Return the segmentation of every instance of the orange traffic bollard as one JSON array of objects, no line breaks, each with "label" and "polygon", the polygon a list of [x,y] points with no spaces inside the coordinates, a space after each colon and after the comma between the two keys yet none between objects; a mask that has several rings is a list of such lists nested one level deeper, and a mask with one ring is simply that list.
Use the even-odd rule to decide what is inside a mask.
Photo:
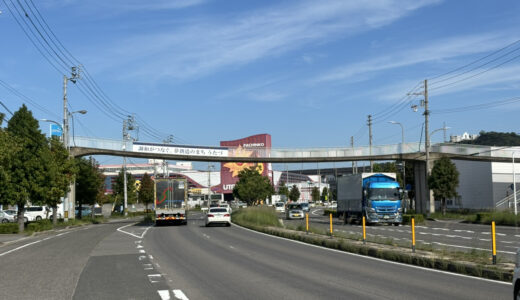
[{"label": "orange traffic bollard", "polygon": [[363,216],[362,221],[363,237],[363,244],[366,244],[366,225],[365,216]]},{"label": "orange traffic bollard", "polygon": [[496,265],[496,236],[495,225],[495,221],[492,221],[492,261],[493,265]]},{"label": "orange traffic bollard", "polygon": [[412,252],[415,253],[415,243],[416,245],[415,236],[415,222],[414,218],[411,219],[412,223],[412,227],[411,225],[412,229]]}]

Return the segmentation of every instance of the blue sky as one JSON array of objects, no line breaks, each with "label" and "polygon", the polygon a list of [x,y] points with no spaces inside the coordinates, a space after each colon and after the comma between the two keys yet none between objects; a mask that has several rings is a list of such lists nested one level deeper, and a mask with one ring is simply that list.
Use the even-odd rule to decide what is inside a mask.
[{"label": "blue sky", "polygon": [[[171,133],[180,144],[218,145],[220,140],[230,140],[260,133],[271,133],[274,148],[333,147],[348,145],[353,135],[357,145],[368,145],[367,115],[374,115],[373,137],[375,145],[401,142],[400,126],[388,124],[392,119],[403,123],[406,141],[420,141],[423,116],[409,108],[422,98],[402,98],[424,79],[430,79],[431,130],[439,128],[446,122],[449,134],[476,133],[482,130],[517,132],[520,102],[484,109],[442,114],[442,110],[498,101],[520,96],[520,58],[517,44],[488,59],[435,80],[436,76],[468,64],[520,39],[520,2],[513,0],[496,1],[384,0],[350,1],[225,1],[200,0],[112,1],[42,0],[33,2],[63,46],[82,63],[113,104],[107,107],[84,96],[76,85],[68,85],[71,110],[87,109],[88,114],[75,117],[75,135],[117,139],[121,137],[122,116],[129,112],[137,114],[138,124],[149,129],[138,134],[141,141],[157,142]],[[55,70],[31,43],[13,17],[17,1],[0,2],[0,79],[32,99],[37,105],[26,103],[36,117],[60,121],[62,117],[62,84],[64,72]],[[15,111],[23,101],[0,86],[0,100]],[[37,14],[29,0],[20,2],[30,15]],[[451,85],[445,85],[483,71],[484,73]],[[497,59],[471,72],[462,73],[493,59]],[[432,136],[432,141],[441,141],[442,133]]]}]

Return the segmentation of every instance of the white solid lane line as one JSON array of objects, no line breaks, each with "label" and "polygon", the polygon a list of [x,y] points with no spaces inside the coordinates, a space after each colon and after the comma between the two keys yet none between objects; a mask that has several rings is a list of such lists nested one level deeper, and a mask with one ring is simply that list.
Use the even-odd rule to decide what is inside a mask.
[{"label": "white solid lane line", "polygon": [[177,290],[173,290],[174,295],[176,299],[185,300],[189,300],[186,296],[182,291],[183,290],[175,289]]},{"label": "white solid lane line", "polygon": [[12,252],[16,251],[31,245],[41,242],[43,240],[38,240],[33,242],[32,242],[21,246],[5,252],[0,254],[0,257]]}]

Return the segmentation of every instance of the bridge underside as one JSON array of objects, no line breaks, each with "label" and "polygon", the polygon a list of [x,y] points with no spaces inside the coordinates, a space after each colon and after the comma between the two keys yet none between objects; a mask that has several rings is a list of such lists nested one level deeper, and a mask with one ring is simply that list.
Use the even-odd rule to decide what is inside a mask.
[{"label": "bridge underside", "polygon": [[[398,154],[363,156],[346,156],[324,157],[313,157],[302,155],[298,157],[225,157],[201,156],[154,153],[146,153],[130,151],[114,150],[79,147],[71,147],[70,151],[72,156],[76,157],[80,157],[92,155],[104,155],[126,157],[153,159],[161,159],[179,161],[225,162],[245,162],[268,163],[296,163],[319,162],[330,162],[363,161],[387,161],[394,160],[417,161],[425,161],[425,153],[421,152]],[[464,160],[482,161],[505,162],[511,162],[511,158],[487,156],[476,156],[460,155],[431,152],[430,155],[432,162],[442,156],[446,156],[453,159]]]}]

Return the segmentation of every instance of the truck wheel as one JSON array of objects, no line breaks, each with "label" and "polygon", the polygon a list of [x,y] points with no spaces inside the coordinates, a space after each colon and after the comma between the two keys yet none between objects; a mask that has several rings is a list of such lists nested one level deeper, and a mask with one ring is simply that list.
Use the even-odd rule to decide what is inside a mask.
[{"label": "truck wheel", "polygon": [[401,225],[399,224],[401,223],[395,223],[392,225],[397,226]]}]

